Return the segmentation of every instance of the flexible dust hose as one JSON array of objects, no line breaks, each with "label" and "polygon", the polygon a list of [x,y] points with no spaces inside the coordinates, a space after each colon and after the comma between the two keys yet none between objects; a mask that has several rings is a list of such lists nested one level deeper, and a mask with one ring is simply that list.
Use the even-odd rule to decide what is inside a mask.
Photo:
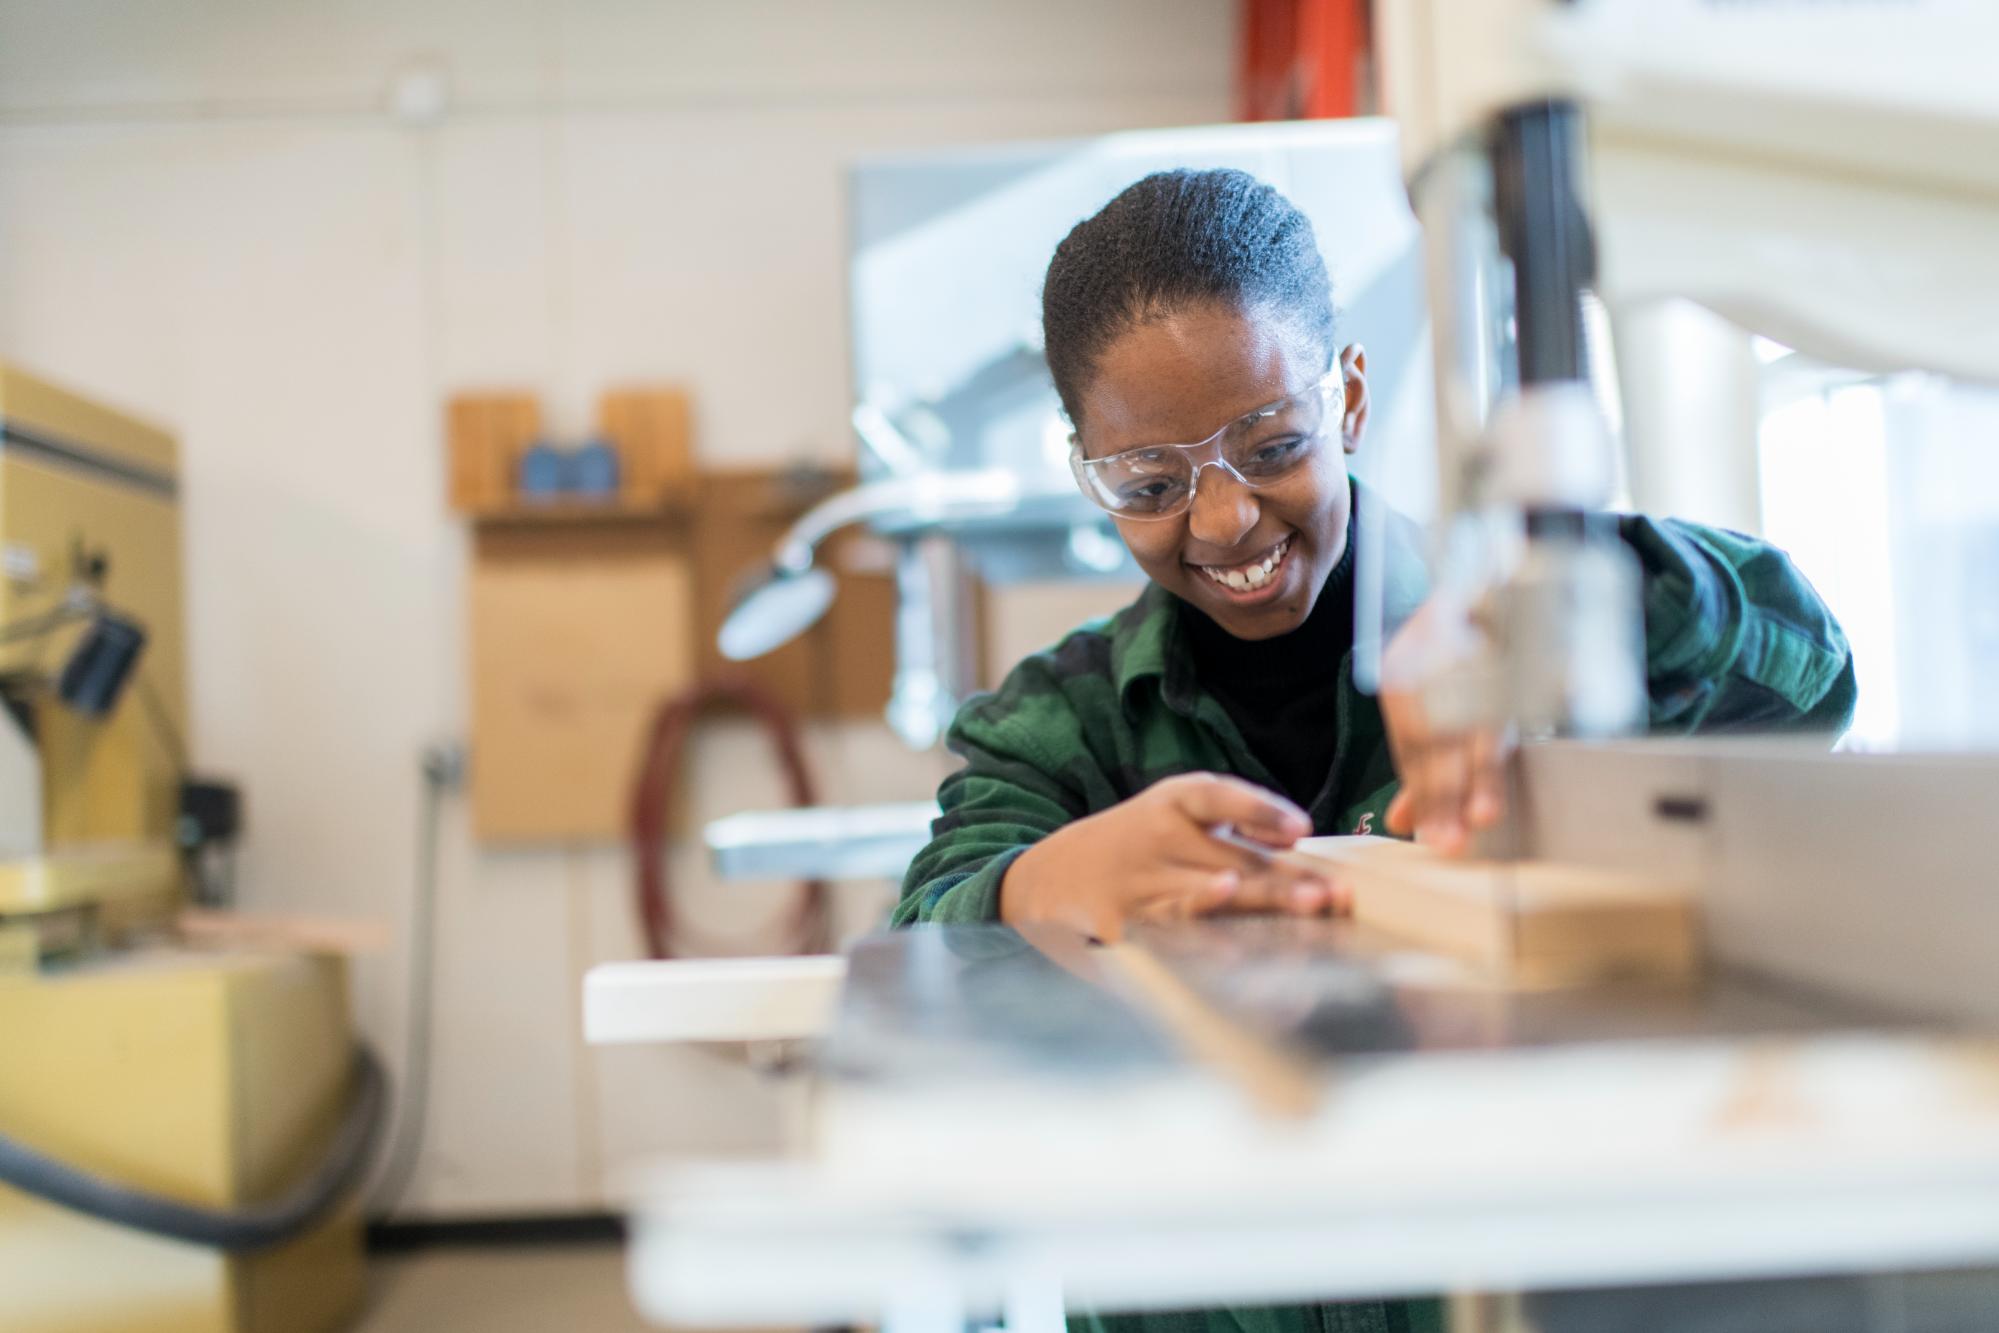
[{"label": "flexible dust hose", "polygon": [[311,1173],[282,1195],[268,1201],[234,1209],[210,1209],[129,1188],[63,1162],[0,1134],[0,1183],[99,1220],[175,1240],[235,1252],[266,1249],[299,1236],[325,1218],[341,1201],[358,1190],[386,1115],[386,1079],[378,1060],[365,1046],[356,1045],[346,1110],[330,1144]]},{"label": "flexible dust hose", "polygon": [[413,1179],[427,1129],[435,981],[435,943],[439,885],[440,825],[445,793],[458,788],[464,778],[464,755],[456,745],[427,746],[420,761],[423,785],[407,965],[405,1054],[402,1101],[394,1138],[372,1196],[371,1220],[390,1220]]},{"label": "flexible dust hose", "polygon": [[[633,786],[630,819],[638,915],[648,953],[655,960],[685,955],[665,866],[666,826],[673,792],[694,725],[703,714],[716,708],[737,708],[748,712],[763,727],[784,772],[791,800],[798,807],[816,805],[815,786],[805,758],[797,719],[775,695],[745,676],[729,674],[700,682],[661,703],[647,732],[638,779]],[[805,881],[791,917],[787,952],[816,954],[828,947],[830,921],[827,890],[823,880]]]}]

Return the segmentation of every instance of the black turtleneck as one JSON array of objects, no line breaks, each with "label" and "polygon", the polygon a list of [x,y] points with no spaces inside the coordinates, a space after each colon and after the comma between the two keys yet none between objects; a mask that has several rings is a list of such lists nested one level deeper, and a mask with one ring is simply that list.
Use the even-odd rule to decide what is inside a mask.
[{"label": "black turtleneck", "polygon": [[1268,768],[1285,795],[1308,810],[1329,779],[1334,754],[1341,663],[1352,646],[1354,618],[1353,543],[1351,529],[1344,553],[1329,574],[1308,618],[1292,632],[1264,640],[1238,639],[1184,600],[1178,604],[1199,687],[1216,697],[1241,733],[1249,750]]}]

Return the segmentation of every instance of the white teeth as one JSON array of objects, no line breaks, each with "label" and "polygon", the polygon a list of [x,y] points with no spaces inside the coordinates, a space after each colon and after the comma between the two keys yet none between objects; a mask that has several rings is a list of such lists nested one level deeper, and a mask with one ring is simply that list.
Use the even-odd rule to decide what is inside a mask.
[{"label": "white teeth", "polygon": [[1288,550],[1288,538],[1273,549],[1262,561],[1241,567],[1224,569],[1211,566],[1200,567],[1215,581],[1238,591],[1256,589],[1268,582],[1277,566],[1282,562]]}]

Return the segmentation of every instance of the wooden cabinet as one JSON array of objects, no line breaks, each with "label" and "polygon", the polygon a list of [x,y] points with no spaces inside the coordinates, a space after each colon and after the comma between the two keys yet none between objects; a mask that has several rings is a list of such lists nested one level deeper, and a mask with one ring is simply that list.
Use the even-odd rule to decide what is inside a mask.
[{"label": "wooden cabinet", "polygon": [[[886,706],[893,669],[895,591],[888,553],[866,534],[845,534],[822,547],[821,560],[839,579],[839,594],[825,620],[798,640],[753,663],[729,663],[715,649],[715,636],[740,580],[767,562],[784,531],[812,504],[855,481],[846,471],[763,469],[700,471],[693,467],[686,396],[663,390],[623,390],[603,395],[604,435],[621,450],[621,491],[613,500],[519,504],[468,461],[529,419],[516,394],[482,406],[469,394],[451,404],[453,496],[474,527],[467,616],[472,724],[472,800],[476,835],[486,843],[621,839],[646,727],[658,703],[702,681],[737,672],[758,681],[802,718],[878,718]],[[482,480],[460,488],[460,473]]]}]

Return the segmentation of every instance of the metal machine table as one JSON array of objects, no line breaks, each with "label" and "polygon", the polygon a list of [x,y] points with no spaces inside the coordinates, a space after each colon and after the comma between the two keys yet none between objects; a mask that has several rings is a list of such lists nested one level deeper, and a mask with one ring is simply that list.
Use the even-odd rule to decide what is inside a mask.
[{"label": "metal machine table", "polygon": [[1975,1267],[1999,1262],[1999,1043],[1732,976],[1690,987],[1513,994],[1482,987],[1431,958],[1396,954],[1341,924],[1246,919],[1154,931],[1112,949],[994,926],[931,928],[868,938],[853,950],[831,1033],[819,1051],[811,1141],[798,1161],[660,1166],[636,1179],[631,1281],[647,1315],[680,1324],[877,1323],[941,1329],[998,1313],[1017,1325],[1054,1328],[1063,1309],[1161,1309],[1461,1291],[1516,1291]]}]

